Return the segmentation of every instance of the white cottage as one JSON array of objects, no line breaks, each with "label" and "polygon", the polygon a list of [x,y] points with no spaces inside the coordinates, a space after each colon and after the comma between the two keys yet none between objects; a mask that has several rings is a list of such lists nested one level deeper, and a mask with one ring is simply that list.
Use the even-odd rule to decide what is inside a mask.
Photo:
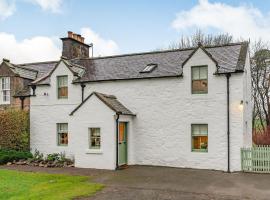
[{"label": "white cottage", "polygon": [[63,55],[60,61],[47,63],[37,63],[38,68],[44,71],[49,64],[47,73],[40,74],[36,80],[32,82],[31,113],[31,150],[36,149],[46,154],[58,152],[64,152],[75,159],[75,167],[106,169],[113,170],[126,165],[149,165],[220,170],[225,171],[237,171],[241,170],[240,148],[252,146],[251,123],[251,85],[248,43],[236,43],[219,46],[205,46],[200,45],[196,48],[171,50],[103,57],[89,58],[89,46],[85,44],[81,36],[69,32],[69,36],[63,39]]}]

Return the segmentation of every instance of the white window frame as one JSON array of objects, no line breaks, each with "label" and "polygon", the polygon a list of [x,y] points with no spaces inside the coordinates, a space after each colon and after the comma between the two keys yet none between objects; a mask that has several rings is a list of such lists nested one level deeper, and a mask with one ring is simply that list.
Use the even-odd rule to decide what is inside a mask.
[{"label": "white window frame", "polygon": [[[68,123],[57,123],[57,146],[64,146],[62,147],[68,146],[69,140],[69,134]],[[60,135],[63,134],[67,134],[68,142],[67,144],[62,144],[60,141]],[[61,129],[61,125],[66,125],[67,130],[66,128],[66,130]]]},{"label": "white window frame", "polygon": [[[90,127],[88,130],[88,148],[92,150],[101,150],[102,144],[101,129],[100,127]],[[91,133],[92,129],[99,129],[100,146],[98,147],[93,147],[91,144],[92,137]]]},{"label": "white window frame", "polygon": [[[10,104],[11,100],[10,87],[11,83],[10,85],[10,77],[0,77],[0,104],[4,105],[9,104]],[[4,101],[4,96],[8,96],[8,100],[6,101]],[[6,92],[9,94],[4,95],[4,92]],[[6,86],[8,87],[5,87]]]}]

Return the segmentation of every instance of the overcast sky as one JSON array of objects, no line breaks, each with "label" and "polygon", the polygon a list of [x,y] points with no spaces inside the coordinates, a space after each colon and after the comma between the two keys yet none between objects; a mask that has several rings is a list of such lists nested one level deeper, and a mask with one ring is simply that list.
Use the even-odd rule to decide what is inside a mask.
[{"label": "overcast sky", "polygon": [[85,37],[87,43],[93,42],[95,47],[94,51],[95,55],[110,55],[134,52],[149,51],[168,46],[172,42],[178,40],[181,35],[190,35],[198,29],[202,29],[205,33],[219,33],[228,32],[237,38],[242,37],[242,38],[255,40],[261,38],[266,41],[270,40],[270,0],[252,0],[248,1],[222,0],[218,1],[210,0],[133,0],[26,0],[0,0],[0,60],[4,57],[9,59],[14,63],[54,60],[59,59],[61,52],[61,42],[58,38],[66,36],[68,30],[81,34]]}]

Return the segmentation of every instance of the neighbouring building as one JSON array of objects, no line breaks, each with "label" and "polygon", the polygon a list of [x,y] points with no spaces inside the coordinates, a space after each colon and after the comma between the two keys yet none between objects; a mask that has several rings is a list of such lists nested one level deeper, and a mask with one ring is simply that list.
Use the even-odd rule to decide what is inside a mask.
[{"label": "neighbouring building", "polygon": [[149,165],[237,171],[241,170],[241,161],[240,148],[252,146],[251,115],[251,85],[248,43],[235,43],[218,46],[203,46],[199,44],[197,48],[170,50],[101,57],[89,57],[89,46],[84,43],[84,38],[69,31],[68,38],[62,38],[63,44],[63,55],[59,61],[54,62],[16,65],[27,69],[33,66],[33,70],[38,71],[36,77],[31,80],[30,116],[31,126],[31,150],[37,149],[45,154],[63,152],[75,159],[75,166],[84,168],[115,169],[124,165]]}]

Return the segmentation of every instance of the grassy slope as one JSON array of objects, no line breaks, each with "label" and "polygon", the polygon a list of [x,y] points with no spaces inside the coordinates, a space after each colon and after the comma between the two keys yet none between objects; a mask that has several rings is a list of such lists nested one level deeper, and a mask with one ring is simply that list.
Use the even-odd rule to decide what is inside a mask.
[{"label": "grassy slope", "polygon": [[102,189],[103,185],[91,183],[89,181],[89,177],[78,176],[56,175],[41,173],[21,172],[9,170],[0,170],[0,200],[33,200],[37,199],[42,200],[62,200],[71,199],[75,197],[86,196],[93,194],[97,191]]}]

